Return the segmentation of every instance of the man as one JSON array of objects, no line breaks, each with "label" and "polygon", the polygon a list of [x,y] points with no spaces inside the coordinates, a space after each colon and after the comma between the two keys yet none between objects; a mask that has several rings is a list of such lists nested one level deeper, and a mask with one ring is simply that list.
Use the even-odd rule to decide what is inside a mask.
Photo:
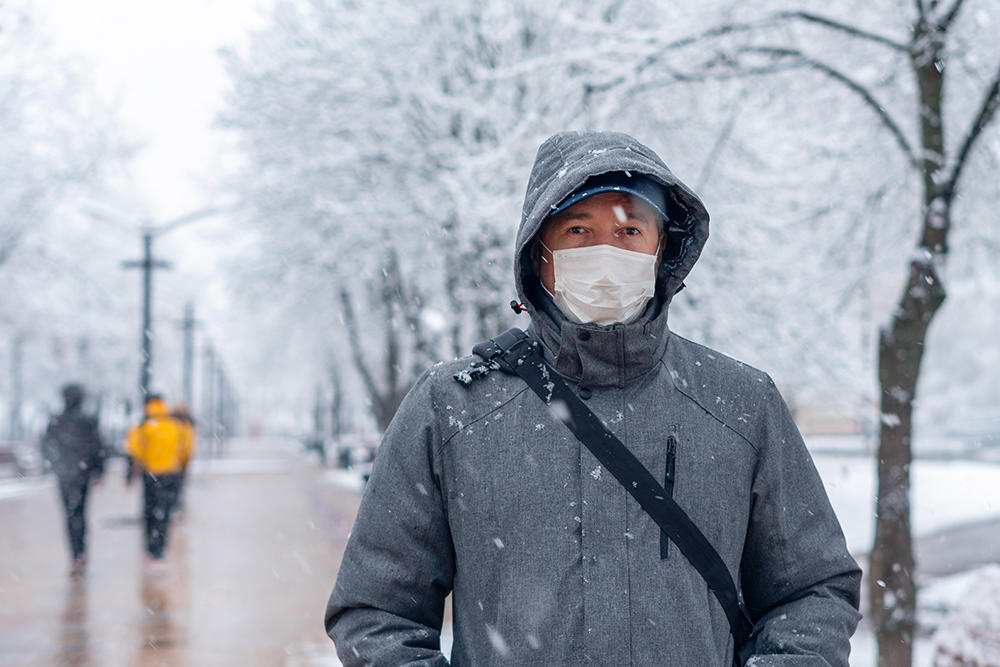
[{"label": "man", "polygon": [[131,459],[127,482],[131,483],[136,468],[141,468],[143,473],[144,511],[147,556],[146,565],[150,573],[158,574],[166,571],[163,556],[167,540],[171,514],[174,508],[181,477],[190,459],[192,445],[186,426],[173,417],[161,396],[151,393],[146,400],[143,421],[129,431],[125,450]]},{"label": "man", "polygon": [[63,412],[50,420],[42,440],[42,454],[57,477],[65,515],[71,558],[70,575],[75,576],[83,575],[86,564],[86,506],[90,484],[100,480],[103,475],[106,452],[100,436],[96,418],[82,413],[85,394],[83,387],[77,384],[67,384],[62,389],[64,404]]},{"label": "man", "polygon": [[[345,665],[448,664],[438,647],[445,596],[453,595],[454,665],[731,665],[734,644],[726,614],[695,567],[668,541],[647,513],[520,377],[495,370],[463,384],[454,380],[470,360],[434,366],[416,382],[386,432],[326,611],[326,626]],[[529,181],[515,252],[515,283],[546,362],[655,477],[711,543],[741,591],[754,630],[749,648],[752,665],[848,665],[849,639],[857,625],[860,576],[815,469],[782,398],[767,375],[670,332],[667,307],[700,254],[708,235],[708,214],[697,196],[673,175],[654,152],[623,133],[573,132],[555,135],[540,147]]]}]

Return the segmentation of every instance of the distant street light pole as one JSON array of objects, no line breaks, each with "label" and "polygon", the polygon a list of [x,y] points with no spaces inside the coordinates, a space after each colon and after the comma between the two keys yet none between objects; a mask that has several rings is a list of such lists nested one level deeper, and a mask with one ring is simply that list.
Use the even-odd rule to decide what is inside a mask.
[{"label": "distant street light pole", "polygon": [[184,319],[182,324],[183,334],[183,400],[189,409],[193,409],[193,381],[194,331],[197,325],[195,318],[193,304],[188,302],[185,307]]},{"label": "distant street light pole", "polygon": [[[152,349],[153,337],[152,304],[153,295],[152,282],[153,269],[170,268],[170,263],[153,259],[152,243],[153,238],[195,221],[223,212],[227,209],[210,207],[185,214],[165,223],[156,226],[149,224],[142,226],[143,259],[124,262],[123,268],[142,268],[142,280],[143,304],[141,337],[142,359],[139,387],[143,405],[149,396],[152,379]],[[131,227],[123,222],[125,218],[119,214],[111,214],[93,207],[85,207],[84,212],[95,219],[122,227]]]},{"label": "distant street light pole", "polygon": [[219,454],[216,450],[217,427],[216,422],[216,379],[215,354],[212,346],[209,342],[204,349],[204,362],[202,371],[203,387],[203,417],[209,444],[209,453],[211,457]]},{"label": "distant street light pole", "polygon": [[168,262],[153,259],[152,252],[152,233],[148,231],[143,234],[143,259],[136,261],[127,261],[122,264],[123,268],[140,268],[143,272],[143,300],[141,336],[142,344],[142,361],[139,386],[143,406],[150,393],[153,333],[152,326],[152,278],[153,270],[161,268],[166,269],[171,267]]}]

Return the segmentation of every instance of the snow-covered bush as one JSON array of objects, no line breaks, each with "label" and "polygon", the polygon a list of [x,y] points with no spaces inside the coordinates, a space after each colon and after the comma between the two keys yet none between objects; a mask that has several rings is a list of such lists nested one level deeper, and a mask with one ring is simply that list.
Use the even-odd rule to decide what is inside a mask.
[{"label": "snow-covered bush", "polygon": [[952,609],[935,634],[933,640],[935,648],[933,666],[938,667],[1000,667],[1000,565],[993,564],[979,569],[966,593]]}]

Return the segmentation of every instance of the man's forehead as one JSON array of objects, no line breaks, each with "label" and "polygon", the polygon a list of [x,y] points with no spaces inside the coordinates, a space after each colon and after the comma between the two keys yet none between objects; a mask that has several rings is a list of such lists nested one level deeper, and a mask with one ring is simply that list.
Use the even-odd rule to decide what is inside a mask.
[{"label": "man's forehead", "polygon": [[659,215],[654,208],[640,198],[626,192],[604,192],[589,197],[574,204],[565,210],[553,215],[547,220],[545,224],[590,218],[609,211],[623,223],[625,219],[658,220]]}]

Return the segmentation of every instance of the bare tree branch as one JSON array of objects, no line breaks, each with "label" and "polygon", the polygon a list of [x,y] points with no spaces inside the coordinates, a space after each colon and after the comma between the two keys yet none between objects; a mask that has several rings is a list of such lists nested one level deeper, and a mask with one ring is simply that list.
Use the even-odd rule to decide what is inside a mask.
[{"label": "bare tree branch", "polygon": [[[422,300],[413,281],[405,281],[395,248],[391,248],[388,253],[385,268],[391,289],[395,296],[407,327],[413,336],[415,350],[418,354],[412,359],[413,373],[416,377],[425,368],[436,361],[432,343],[426,334],[421,318]],[[410,295],[409,290],[415,293]]]},{"label": "bare tree branch", "polygon": [[938,24],[941,31],[946,32],[960,11],[965,0],[955,0],[951,8],[947,11]]},{"label": "bare tree branch", "polygon": [[809,12],[801,11],[787,11],[778,13],[775,17],[783,19],[799,19],[843,32],[852,36],[861,38],[887,46],[893,49],[905,53],[909,51],[907,45],[894,40],[859,28],[854,26]]},{"label": "bare tree branch", "polygon": [[[695,192],[703,192],[719,155],[732,133],[738,115],[741,108],[739,102],[734,102],[729,115],[717,139],[709,153],[703,165],[695,187]],[[742,99],[745,91],[741,91],[736,100]]]},{"label": "bare tree branch", "polygon": [[0,225],[0,266],[4,263],[14,254],[31,225],[39,216],[39,212],[47,193],[44,185],[35,184],[24,189],[19,195],[13,205],[4,211],[4,219]]},{"label": "bare tree branch", "polygon": [[[728,23],[715,26],[707,30],[662,44],[652,52],[647,54],[634,68],[634,74],[640,74],[649,68],[660,63],[666,53],[682,49],[712,39],[739,33],[750,33],[774,25],[778,22],[786,20],[787,17],[773,16],[763,20],[744,23]],[[593,49],[582,48],[562,55],[549,55],[524,61],[514,66],[492,69],[481,68],[474,73],[477,80],[497,80],[516,76],[561,64],[579,61],[592,61],[596,58]],[[621,55],[617,51],[613,54],[605,53],[596,54],[598,59]],[[596,89],[592,92],[602,92]]]},{"label": "bare tree branch", "polygon": [[348,337],[356,368],[364,383],[369,396],[374,401],[381,402],[381,395],[372,375],[365,362],[360,342],[356,317],[347,289],[341,289],[340,297],[345,325],[347,329]]},{"label": "bare tree branch", "polygon": [[915,6],[918,16],[918,20],[926,23],[927,13],[923,0],[914,0]]},{"label": "bare tree branch", "polygon": [[695,35],[682,38],[666,43],[654,53],[649,55],[635,67],[635,74],[640,73],[649,67],[657,63],[666,52],[683,48],[705,40],[740,32],[751,32],[766,26],[773,22],[769,20],[755,23],[734,23],[719,25]]},{"label": "bare tree branch", "polygon": [[401,369],[399,365],[400,353],[398,322],[396,318],[396,309],[399,304],[394,304],[395,294],[393,283],[399,276],[390,276],[387,268],[383,267],[381,274],[379,296],[386,317],[385,322],[385,346],[386,352],[384,365],[387,388],[384,396],[389,397],[397,391]]},{"label": "bare tree branch", "polygon": [[841,83],[860,96],[863,100],[876,114],[885,126],[893,135],[910,165],[916,169],[920,168],[920,162],[914,153],[902,130],[886,109],[881,106],[870,91],[862,84],[836,69],[825,63],[807,55],[798,49],[782,47],[745,47],[740,51],[782,57],[791,57],[796,58],[809,67],[821,72]]},{"label": "bare tree branch", "polygon": [[992,120],[1000,103],[1000,68],[999,66],[989,86],[978,113],[963,142],[952,170],[952,174],[948,182],[952,190],[956,187],[969,155],[977,139]]},{"label": "bare tree branch", "polygon": [[[736,71],[736,64],[733,59],[720,55],[701,65],[701,69],[690,72],[682,72],[666,67],[662,68],[662,76],[652,79],[631,84],[622,98],[628,99],[637,94],[679,82],[685,83],[711,81],[724,81],[744,78],[748,76],[757,76],[770,75],[804,67],[804,63],[792,62],[762,66],[742,66]],[[712,71],[720,66],[734,67],[732,71]]]}]

